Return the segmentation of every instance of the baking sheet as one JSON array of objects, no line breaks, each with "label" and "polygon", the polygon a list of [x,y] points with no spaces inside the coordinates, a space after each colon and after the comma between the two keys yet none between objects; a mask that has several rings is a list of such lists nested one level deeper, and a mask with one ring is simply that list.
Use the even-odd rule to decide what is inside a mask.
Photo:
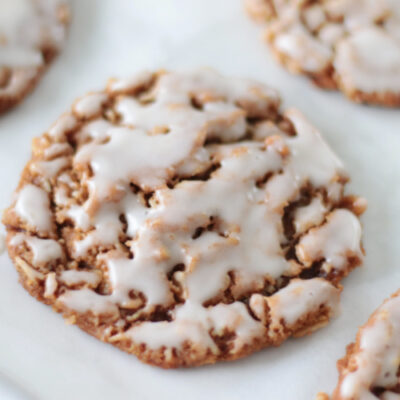
[{"label": "baking sheet", "polygon": [[319,390],[331,391],[336,383],[336,360],[344,354],[346,344],[353,340],[357,329],[380,302],[400,286],[400,111],[366,107],[352,104],[337,93],[324,92],[312,87],[307,80],[290,75],[273,62],[260,38],[262,29],[247,18],[240,0],[76,0],[73,4],[73,20],[67,45],[35,91],[20,107],[0,118],[0,210],[8,205],[20,173],[29,156],[31,138],[40,134],[79,96],[90,90],[103,87],[107,78],[113,76],[126,76],[146,68],[188,69],[200,66],[211,66],[226,74],[254,78],[272,85],[280,90],[285,105],[298,107],[322,132],[325,138],[344,161],[352,178],[349,191],[365,196],[370,206],[363,219],[367,255],[363,266],[345,280],[341,315],[325,328],[306,338],[290,340],[279,348],[267,349],[240,361],[186,370],[165,371],[142,364],[135,358],[94,339],[73,326],[66,326],[61,317],[30,297],[17,282],[17,276],[7,255],[0,255],[0,399],[78,400],[127,399],[244,399],[311,400]]}]

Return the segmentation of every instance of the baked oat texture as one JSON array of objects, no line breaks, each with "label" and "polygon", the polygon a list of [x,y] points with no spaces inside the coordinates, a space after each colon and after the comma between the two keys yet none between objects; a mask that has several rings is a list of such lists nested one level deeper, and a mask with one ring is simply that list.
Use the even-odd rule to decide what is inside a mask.
[{"label": "baked oat texture", "polygon": [[360,328],[355,343],[350,344],[347,348],[347,353],[345,357],[338,361],[339,382],[331,400],[400,400],[400,294],[398,290],[393,296],[385,301],[372,315],[364,326]]},{"label": "baked oat texture", "polygon": [[210,69],[189,73],[145,72],[127,80],[111,80],[104,91],[89,94],[75,102],[71,110],[62,116],[51,129],[33,141],[33,157],[24,170],[11,207],[4,214],[8,249],[24,287],[34,296],[63,314],[67,319],[93,335],[139,357],[142,361],[164,367],[192,366],[239,358],[267,346],[281,344],[287,337],[304,335],[326,324],[335,312],[341,289],[340,280],[362,261],[361,228],[358,216],[365,208],[365,200],[343,194],[347,176],[340,161],[304,117],[297,110],[279,111],[280,100],[276,92],[265,85],[247,80],[225,78]]},{"label": "baked oat texture", "polygon": [[0,0],[0,114],[16,105],[34,88],[44,71],[60,50],[65,40],[67,26],[69,19],[69,9],[65,0]]},{"label": "baked oat texture", "polygon": [[326,89],[339,89],[354,101],[392,107],[400,107],[400,1],[394,0],[245,0],[246,8],[252,17],[266,26],[265,37],[275,58],[292,72],[306,75],[317,85]]}]

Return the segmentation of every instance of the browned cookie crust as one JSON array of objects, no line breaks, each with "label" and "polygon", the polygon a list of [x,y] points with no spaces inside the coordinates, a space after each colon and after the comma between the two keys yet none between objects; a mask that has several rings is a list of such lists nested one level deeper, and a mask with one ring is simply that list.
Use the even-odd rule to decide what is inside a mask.
[{"label": "browned cookie crust", "polygon": [[296,109],[281,113],[276,92],[258,82],[225,78],[209,69],[191,73],[156,72],[142,74],[126,81],[110,81],[106,90],[84,96],[45,133],[33,141],[33,157],[24,170],[12,204],[2,217],[8,232],[7,245],[24,287],[35,297],[60,312],[70,321],[100,339],[136,355],[143,361],[166,368],[197,365],[240,358],[263,347],[281,344],[287,337],[304,335],[326,324],[338,305],[341,279],[362,261],[360,214],[365,210],[365,202],[357,197],[343,195],[347,176],[340,161],[323,141],[319,134]]},{"label": "browned cookie crust", "polygon": [[267,24],[265,37],[275,58],[292,72],[306,75],[317,85],[323,88],[341,90],[354,102],[376,104],[391,107],[400,107],[400,3],[392,0],[378,0],[373,2],[366,0],[314,0],[310,1],[298,0],[246,0],[246,7],[252,18]]},{"label": "browned cookie crust", "polygon": [[5,3],[0,10],[6,20],[5,24],[0,27],[0,114],[17,105],[34,88],[47,67],[59,52],[64,41],[69,18],[69,7],[65,1],[51,0],[25,0],[15,3],[14,7],[9,3]]}]

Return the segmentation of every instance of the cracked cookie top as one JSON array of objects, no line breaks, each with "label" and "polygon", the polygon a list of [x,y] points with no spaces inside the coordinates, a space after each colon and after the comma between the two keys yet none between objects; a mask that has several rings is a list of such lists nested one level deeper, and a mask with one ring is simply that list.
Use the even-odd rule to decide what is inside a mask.
[{"label": "cracked cookie top", "polygon": [[289,336],[307,333],[326,323],[338,304],[341,278],[362,261],[361,227],[357,216],[365,210],[365,200],[343,194],[347,176],[342,164],[317,131],[297,110],[280,111],[280,101],[276,92],[263,84],[248,80],[226,78],[211,70],[201,70],[190,73],[145,72],[127,80],[111,80],[104,91],[89,94],[81,98],[42,136],[33,141],[33,158],[25,168],[12,205],[2,218],[8,229],[8,248],[25,287],[35,296],[54,307],[85,330],[138,356],[145,361],[165,367],[199,364],[241,357],[261,347],[279,344]]}]

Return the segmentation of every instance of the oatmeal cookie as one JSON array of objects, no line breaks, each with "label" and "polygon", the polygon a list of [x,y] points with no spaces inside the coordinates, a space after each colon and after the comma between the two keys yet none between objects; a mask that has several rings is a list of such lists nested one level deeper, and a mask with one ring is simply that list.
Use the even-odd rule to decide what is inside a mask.
[{"label": "oatmeal cookie", "polygon": [[356,342],[351,344],[347,348],[347,353],[344,358],[338,361],[339,382],[331,400],[398,400],[400,396],[400,380],[399,376],[400,366],[400,291],[397,291],[392,297],[386,300],[371,316],[365,325],[361,327],[357,335]]},{"label": "oatmeal cookie", "polygon": [[138,356],[142,361],[163,367],[193,366],[242,357],[263,347],[280,344],[289,337],[307,334],[326,324],[338,306],[341,279],[362,262],[361,227],[358,217],[366,207],[364,199],[344,194],[347,175],[340,161],[324,141],[318,131],[296,110],[280,111],[279,95],[267,86],[250,80],[226,78],[211,70],[200,70],[191,73],[145,72],[127,80],[111,80],[104,91],[91,93],[81,98],[47,132],[33,141],[33,157],[24,170],[12,204],[2,217],[7,229],[7,246],[23,285],[33,296],[62,313],[70,321],[100,339]]},{"label": "oatmeal cookie", "polygon": [[65,40],[66,30],[69,19],[69,9],[65,0],[1,0],[0,5],[0,113],[4,112],[18,103],[33,89],[43,72],[60,50]]},{"label": "oatmeal cookie", "polygon": [[317,85],[326,89],[339,89],[354,101],[392,107],[400,107],[400,2],[396,0],[262,0],[246,0],[247,9],[250,15],[266,24],[266,39],[275,58],[292,72],[306,75]]}]

